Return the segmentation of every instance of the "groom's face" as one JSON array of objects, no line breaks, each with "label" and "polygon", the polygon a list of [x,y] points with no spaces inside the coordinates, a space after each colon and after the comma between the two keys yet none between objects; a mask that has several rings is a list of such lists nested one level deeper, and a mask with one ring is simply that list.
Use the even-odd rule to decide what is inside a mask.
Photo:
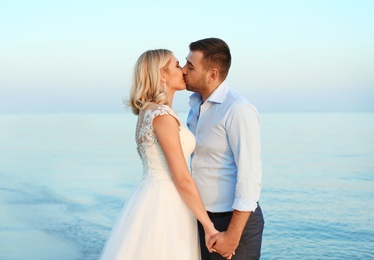
[{"label": "groom's face", "polygon": [[186,59],[186,63],[182,70],[184,75],[184,77],[186,84],[186,89],[190,91],[196,92],[200,92],[205,90],[206,89],[207,77],[207,72],[203,65],[202,58],[203,60],[203,53],[199,51],[190,51]]}]

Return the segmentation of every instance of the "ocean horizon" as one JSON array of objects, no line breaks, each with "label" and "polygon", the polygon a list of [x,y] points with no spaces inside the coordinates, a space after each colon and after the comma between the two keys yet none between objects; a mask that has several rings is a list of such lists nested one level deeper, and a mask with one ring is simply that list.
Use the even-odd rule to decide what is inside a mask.
[{"label": "ocean horizon", "polygon": [[[136,116],[129,112],[119,113],[100,113],[0,114],[0,259],[98,259],[114,222],[128,197],[141,180],[142,166],[136,150],[135,135]],[[261,121],[262,155],[263,163],[263,186],[260,201],[265,220],[261,259],[374,259],[374,202],[374,112],[316,113],[291,112],[272,113],[260,113]],[[179,116],[185,123],[187,114],[182,111]]]}]

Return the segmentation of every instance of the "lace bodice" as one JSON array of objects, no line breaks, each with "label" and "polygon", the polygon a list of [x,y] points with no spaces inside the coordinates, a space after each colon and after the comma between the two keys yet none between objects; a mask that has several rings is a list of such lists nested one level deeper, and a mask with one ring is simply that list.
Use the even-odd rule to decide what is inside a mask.
[{"label": "lace bodice", "polygon": [[171,175],[165,157],[156,137],[153,127],[153,119],[158,116],[162,116],[169,115],[175,117],[181,127],[179,127],[180,133],[180,138],[183,151],[186,160],[186,162],[193,151],[195,147],[195,139],[193,135],[186,126],[182,125],[174,111],[169,107],[165,105],[151,104],[148,108],[139,112],[136,133],[136,139],[137,147],[143,166],[143,177],[145,180],[150,179],[164,179],[171,180]]}]

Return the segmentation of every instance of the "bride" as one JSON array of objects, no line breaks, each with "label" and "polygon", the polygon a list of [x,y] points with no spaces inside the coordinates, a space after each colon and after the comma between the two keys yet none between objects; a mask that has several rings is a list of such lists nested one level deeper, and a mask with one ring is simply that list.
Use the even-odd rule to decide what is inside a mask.
[{"label": "bride", "polygon": [[133,79],[129,102],[134,114],[138,116],[136,135],[137,149],[143,165],[143,180],[130,197],[123,208],[112,230],[101,255],[101,259],[122,259],[167,260],[182,259],[189,260],[200,259],[200,253],[197,228],[197,219],[204,226],[206,243],[213,236],[218,233],[206,212],[195,184],[187,166],[187,161],[195,146],[195,140],[193,134],[181,123],[176,114],[172,109],[172,102],[175,91],[184,90],[185,84],[182,71],[178,61],[170,50],[159,49],[147,51],[140,56],[135,66]]}]

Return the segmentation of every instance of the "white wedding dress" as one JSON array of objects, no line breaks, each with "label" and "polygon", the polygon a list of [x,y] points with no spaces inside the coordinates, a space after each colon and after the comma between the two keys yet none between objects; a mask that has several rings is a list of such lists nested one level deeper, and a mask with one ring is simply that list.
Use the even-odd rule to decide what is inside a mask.
[{"label": "white wedding dress", "polygon": [[155,116],[171,115],[177,119],[180,125],[180,137],[184,155],[187,161],[195,146],[195,140],[193,135],[186,126],[182,125],[174,112],[169,106],[152,104],[146,111],[141,111],[138,117],[138,123],[136,133],[136,139],[143,166],[143,181],[132,194],[123,208],[113,228],[102,253],[101,259],[110,260],[118,259],[141,260],[191,260],[200,259],[200,252],[198,238],[197,223],[196,219],[180,196],[175,186],[165,158],[154,132],[152,123]]}]

